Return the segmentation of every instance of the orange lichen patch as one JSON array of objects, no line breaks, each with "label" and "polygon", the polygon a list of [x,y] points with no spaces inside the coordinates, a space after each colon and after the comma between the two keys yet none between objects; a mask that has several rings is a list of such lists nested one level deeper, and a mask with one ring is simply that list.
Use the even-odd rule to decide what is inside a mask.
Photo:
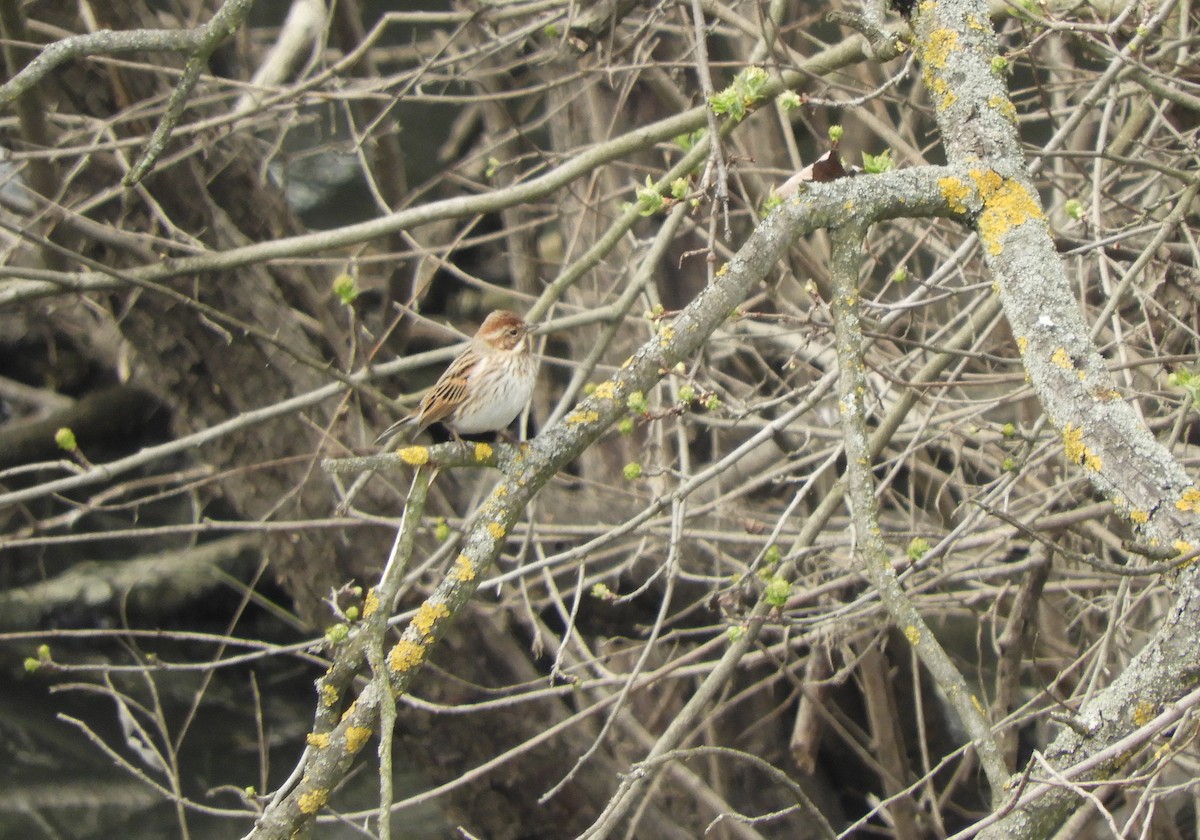
[{"label": "orange lichen patch", "polygon": [[960,179],[954,177],[938,178],[938,186],[950,209],[956,213],[965,213],[967,209],[966,200],[970,194],[970,188]]},{"label": "orange lichen patch", "polygon": [[1063,433],[1064,447],[1067,458],[1073,463],[1081,464],[1086,468],[1095,471],[1099,471],[1102,465],[1101,458],[1092,451],[1083,441],[1083,429],[1069,423],[1064,426]]},{"label": "orange lichen patch", "polygon": [[581,411],[583,410],[576,410],[566,417],[566,422],[573,425],[591,423],[599,420],[599,413],[593,410]]},{"label": "orange lichen patch", "polygon": [[1181,511],[1188,512],[1193,512],[1200,511],[1200,491],[1193,486],[1184,491],[1180,498],[1176,503],[1176,507]]},{"label": "orange lichen patch", "polygon": [[368,618],[379,609],[380,603],[376,589],[372,587],[368,590],[364,599],[363,610],[362,614],[364,618]]},{"label": "orange lichen patch", "polygon": [[1134,706],[1132,717],[1134,723],[1138,726],[1143,726],[1150,722],[1155,716],[1157,712],[1156,705],[1147,700],[1141,700]]},{"label": "orange lichen patch", "polygon": [[419,666],[423,661],[426,655],[426,648],[422,645],[407,639],[402,639],[393,646],[388,656],[389,667],[396,672],[406,672]]},{"label": "orange lichen patch", "polygon": [[1034,196],[1022,185],[1011,179],[1005,179],[993,170],[971,170],[970,175],[976,183],[983,201],[983,208],[978,221],[978,231],[991,254],[999,254],[1003,248],[1001,240],[1010,230],[1032,219],[1043,219],[1044,215]]},{"label": "orange lichen patch", "polygon": [[1139,509],[1134,509],[1129,512],[1129,519],[1134,523],[1138,525],[1143,525],[1147,523],[1149,519],[1149,514],[1147,511]]},{"label": "orange lichen patch", "polygon": [[920,633],[917,627],[909,625],[904,628],[904,633],[910,645],[916,647],[920,642]]},{"label": "orange lichen patch", "polygon": [[1067,351],[1062,347],[1058,347],[1053,353],[1051,357],[1051,362],[1057,366],[1064,369],[1072,369],[1072,363]]},{"label": "orange lichen patch", "polygon": [[330,733],[308,733],[306,737],[307,744],[315,748],[322,749],[328,746],[330,739]]},{"label": "orange lichen patch", "polygon": [[490,536],[495,540],[502,540],[506,535],[506,529],[498,523],[494,522],[489,522],[486,527]]},{"label": "orange lichen patch", "polygon": [[330,708],[334,706],[338,701],[338,691],[333,685],[326,683],[322,683],[319,688],[319,693],[321,696],[321,701],[325,707]]},{"label": "orange lichen patch", "polygon": [[328,790],[324,789],[318,789],[301,794],[297,801],[300,811],[305,814],[313,814],[320,810],[326,803],[328,799]]},{"label": "orange lichen patch", "polygon": [[429,453],[427,448],[423,446],[410,446],[397,450],[396,454],[406,463],[412,466],[421,466],[427,464],[429,460]]},{"label": "orange lichen patch", "polygon": [[346,735],[346,748],[348,752],[353,753],[360,751],[372,734],[372,730],[367,727],[352,726],[347,728]]},{"label": "orange lichen patch", "polygon": [[483,462],[491,458],[493,454],[493,449],[489,444],[480,442],[475,444],[474,451],[474,457],[477,462]]},{"label": "orange lichen patch", "polygon": [[468,582],[474,579],[476,575],[475,571],[468,557],[464,554],[460,554],[456,559],[450,573],[453,579],[460,582]]},{"label": "orange lichen patch", "polygon": [[597,385],[593,392],[594,396],[601,399],[614,399],[616,396],[617,386],[612,380],[608,380]]},{"label": "orange lichen patch", "polygon": [[417,611],[412,620],[412,625],[420,632],[423,637],[429,638],[437,622],[450,616],[450,612],[446,604],[426,601]]}]

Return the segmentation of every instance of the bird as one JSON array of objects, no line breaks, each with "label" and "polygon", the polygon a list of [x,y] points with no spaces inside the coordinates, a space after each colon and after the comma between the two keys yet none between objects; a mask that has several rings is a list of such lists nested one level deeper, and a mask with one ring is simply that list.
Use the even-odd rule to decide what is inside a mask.
[{"label": "bird", "polygon": [[388,438],[405,425],[415,423],[414,437],[435,422],[442,422],[457,440],[464,434],[470,435],[503,430],[516,418],[530,401],[538,369],[538,360],[532,351],[530,335],[536,328],[509,310],[495,310],[488,315],[461,354],[455,358],[420,402],[416,410],[387,429],[377,440]]}]

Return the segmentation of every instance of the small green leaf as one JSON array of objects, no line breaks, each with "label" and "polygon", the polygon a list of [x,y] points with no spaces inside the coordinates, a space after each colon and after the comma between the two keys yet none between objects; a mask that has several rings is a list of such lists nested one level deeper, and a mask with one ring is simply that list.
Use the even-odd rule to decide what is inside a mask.
[{"label": "small green leaf", "polygon": [[895,164],[892,158],[890,149],[885,149],[880,155],[872,155],[866,152],[862,152],[864,171],[869,174],[878,174],[889,171],[895,168]]}]

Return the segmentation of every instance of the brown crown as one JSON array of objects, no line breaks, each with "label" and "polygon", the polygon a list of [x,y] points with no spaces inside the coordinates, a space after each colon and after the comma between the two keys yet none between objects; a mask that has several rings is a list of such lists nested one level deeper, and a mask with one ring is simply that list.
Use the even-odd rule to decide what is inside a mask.
[{"label": "brown crown", "polygon": [[489,314],[477,331],[476,337],[497,349],[510,350],[520,345],[531,330],[531,326],[513,312],[505,310],[497,310]]}]

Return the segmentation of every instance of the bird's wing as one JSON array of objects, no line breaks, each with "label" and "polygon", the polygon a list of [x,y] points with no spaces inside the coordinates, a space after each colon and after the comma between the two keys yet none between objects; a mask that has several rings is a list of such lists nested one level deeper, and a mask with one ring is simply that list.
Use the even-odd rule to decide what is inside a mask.
[{"label": "bird's wing", "polygon": [[467,397],[469,376],[476,363],[477,356],[469,350],[455,359],[421,401],[416,413],[418,433],[433,423],[441,421],[448,417]]}]

